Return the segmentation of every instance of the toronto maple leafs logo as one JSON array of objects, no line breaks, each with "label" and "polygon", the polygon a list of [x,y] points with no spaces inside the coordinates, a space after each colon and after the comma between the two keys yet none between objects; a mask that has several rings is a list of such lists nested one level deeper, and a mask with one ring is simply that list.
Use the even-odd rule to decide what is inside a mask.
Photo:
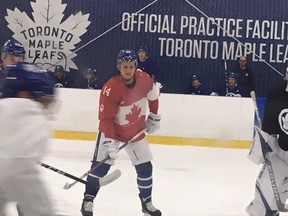
[{"label": "toronto maple leafs logo", "polygon": [[280,126],[281,130],[288,135],[288,109],[283,109],[280,113],[278,117],[278,119]]},{"label": "toronto maple leafs logo", "polygon": [[35,0],[35,2],[31,2],[33,21],[25,12],[21,12],[18,8],[14,8],[14,10],[7,9],[7,15],[5,18],[8,23],[8,28],[14,32],[13,38],[17,40],[23,44],[27,52],[26,60],[29,62],[37,61],[35,62],[42,64],[44,69],[54,69],[55,64],[61,64],[68,71],[71,69],[78,69],[72,59],[78,55],[72,51],[76,49],[75,45],[81,41],[80,37],[87,31],[87,27],[91,24],[89,20],[88,22],[89,14],[84,15],[81,11],[75,14],[70,15],[66,20],[62,21],[64,15],[63,13],[67,4],[62,4],[62,0]]},{"label": "toronto maple leafs logo", "polygon": [[225,95],[228,97],[241,97],[241,95],[240,94],[232,93],[234,92],[229,92]]}]

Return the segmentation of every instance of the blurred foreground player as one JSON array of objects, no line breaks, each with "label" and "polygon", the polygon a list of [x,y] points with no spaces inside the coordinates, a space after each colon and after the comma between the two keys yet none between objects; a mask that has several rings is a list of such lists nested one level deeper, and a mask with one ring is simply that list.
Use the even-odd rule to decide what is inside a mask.
[{"label": "blurred foreground player", "polygon": [[[1,51],[1,57],[2,65],[1,69],[2,69],[0,77],[0,97],[2,96],[3,92],[4,85],[6,78],[7,70],[12,66],[18,63],[19,62],[23,62],[26,52],[24,46],[19,42],[15,40],[11,39],[8,39],[4,44]],[[6,197],[5,199],[4,197],[4,193],[3,193],[0,188],[0,202],[2,206],[6,205],[7,201]],[[18,205],[17,204],[17,209],[19,216],[23,216]]]},{"label": "blurred foreground player", "polygon": [[[146,73],[137,68],[137,56],[132,50],[126,49],[120,51],[117,57],[117,67],[119,74],[111,78],[103,87],[100,94],[99,111],[99,132],[97,136],[96,148],[92,162],[91,168],[95,167],[103,159],[108,156],[111,158],[105,163],[91,172],[87,178],[88,183],[94,179],[102,177],[106,175],[117,156],[116,152],[120,142],[128,142],[134,136],[146,128],[148,133],[152,133],[160,128],[160,116],[158,113],[158,98],[160,93],[159,88],[150,76]],[[162,212],[153,206],[152,199],[152,155],[144,133],[127,145],[125,149],[137,173],[137,184],[139,191],[139,197],[141,201],[142,211],[147,216],[162,216]],[[81,210],[83,216],[93,216],[93,201],[100,189],[90,188],[87,184]],[[146,121],[147,106],[150,113]]]},{"label": "blurred foreground player", "polygon": [[[51,135],[49,122],[46,113],[53,101],[54,96],[53,83],[46,72],[41,71],[34,64],[20,62],[15,65],[9,67],[7,71],[7,75],[3,91],[3,99],[0,100],[0,166],[0,187],[3,192],[0,196],[6,196],[10,201],[14,201],[18,203],[25,216],[56,216],[53,209],[47,192],[41,180],[37,169],[38,163],[41,159],[45,151]],[[0,215],[5,216],[4,205],[0,204]]]},{"label": "blurred foreground player", "polygon": [[[279,216],[279,206],[275,203],[278,202],[285,203],[288,197],[288,81],[288,73],[286,72],[285,79],[275,84],[268,93],[267,99],[264,111],[264,115],[262,127],[262,131],[260,128],[255,128],[254,139],[254,143],[251,148],[249,155],[249,157],[254,163],[258,164],[263,163],[263,167],[256,181],[256,186],[255,197],[246,210],[250,216]],[[277,195],[275,195],[275,191],[279,193],[280,199],[279,201]]]}]

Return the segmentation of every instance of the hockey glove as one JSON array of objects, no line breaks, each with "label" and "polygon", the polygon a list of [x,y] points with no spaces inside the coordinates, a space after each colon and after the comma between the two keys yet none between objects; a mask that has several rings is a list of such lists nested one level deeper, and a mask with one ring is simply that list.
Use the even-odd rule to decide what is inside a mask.
[{"label": "hockey glove", "polygon": [[110,157],[110,159],[115,160],[117,157],[117,151],[118,145],[117,141],[113,140],[115,139],[105,138],[103,141],[102,146],[103,144],[103,150],[106,151],[106,155]]},{"label": "hockey glove", "polygon": [[160,127],[160,125],[161,115],[159,114],[150,113],[148,116],[147,120],[146,121],[146,128],[147,128],[146,132],[149,134],[153,133],[159,129]]},{"label": "hockey glove", "polygon": [[159,90],[164,87],[162,85],[160,82],[156,82],[155,84],[158,89],[159,87]]}]

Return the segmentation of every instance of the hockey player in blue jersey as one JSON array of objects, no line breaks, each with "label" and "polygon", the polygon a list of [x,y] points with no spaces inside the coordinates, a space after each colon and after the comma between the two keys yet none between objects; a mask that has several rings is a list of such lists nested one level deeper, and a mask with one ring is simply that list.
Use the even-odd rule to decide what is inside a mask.
[{"label": "hockey player in blue jersey", "polygon": [[[20,62],[24,61],[24,59],[26,52],[24,46],[19,42],[15,40],[9,39],[4,44],[1,51],[1,60],[2,62],[0,84],[0,97],[2,97],[3,90],[6,79],[7,70],[12,66]],[[7,201],[5,197],[1,195],[1,193],[3,193],[0,188],[0,201],[0,202],[3,207],[5,205]],[[17,208],[19,216],[23,216],[20,210],[18,205],[17,204]],[[1,206],[0,207],[1,210]]]},{"label": "hockey player in blue jersey", "polygon": [[74,80],[72,76],[71,72],[66,72],[63,67],[62,65],[56,65],[55,68],[54,72],[48,72],[49,74],[53,79],[54,83],[54,87],[59,88],[73,88],[74,86]]},{"label": "hockey player in blue jersey", "polygon": [[0,97],[1,97],[3,89],[4,82],[6,78],[6,70],[12,65],[16,64],[16,63],[24,60],[24,55],[25,57],[26,52],[23,45],[19,42],[14,40],[7,40],[4,45],[1,51],[1,57],[2,65],[0,77]]},{"label": "hockey player in blue jersey", "polygon": [[[26,52],[24,46],[19,42],[15,40],[11,39],[8,39],[4,44],[1,51],[1,56],[3,72],[3,82],[0,83],[0,92],[1,96],[4,89],[4,83],[5,85],[6,80],[6,76],[9,71],[13,69],[14,70],[18,62],[23,62]],[[6,196],[4,196],[5,194],[1,188],[1,184],[0,187],[0,216],[5,215],[5,213],[3,212],[8,200]],[[12,89],[10,88],[6,88],[4,97],[10,97],[11,95],[7,89]],[[19,216],[23,215],[20,210],[19,205],[17,205],[17,208]],[[18,84],[19,78],[15,83],[14,84],[18,85],[19,83]],[[49,79],[44,82],[50,82]],[[6,82],[10,83],[11,79]],[[3,101],[1,100],[0,104]],[[29,67],[27,63],[26,66],[28,66]],[[21,72],[21,70],[18,71]]]},{"label": "hockey player in blue jersey", "polygon": [[84,71],[78,79],[76,83],[77,83],[76,86],[77,88],[88,89],[97,89],[97,80],[98,82],[96,75],[96,69],[94,69],[88,68],[88,69]]},{"label": "hockey player in blue jersey", "polygon": [[137,52],[138,58],[138,65],[137,67],[143,71],[149,74],[149,75],[155,82],[157,81],[161,83],[163,82],[163,78],[160,70],[158,66],[154,60],[150,57],[148,55],[148,47],[143,45],[139,47]]},{"label": "hockey player in blue jersey", "polygon": [[227,81],[225,85],[221,86],[217,92],[218,93],[212,94],[215,95],[223,96],[234,97],[242,97],[244,93],[244,89],[243,86],[239,85],[238,86],[236,74],[233,72],[229,72],[227,75]]},{"label": "hockey player in blue jersey", "polygon": [[[38,216],[43,215],[52,216],[56,216],[51,203],[46,189],[41,180],[36,166],[41,159],[46,149],[51,135],[50,128],[50,124],[46,115],[54,99],[54,95],[53,82],[47,73],[41,70],[34,64],[19,62],[15,65],[11,65],[7,70],[7,75],[3,90],[3,96],[0,102],[0,138],[0,188],[4,192],[0,194],[0,202],[3,201],[3,193],[9,201],[13,201],[18,203],[25,216]],[[3,216],[7,215],[4,208],[6,203],[0,203],[0,215]]]},{"label": "hockey player in blue jersey", "polygon": [[198,95],[209,95],[209,93],[207,89],[205,87],[200,80],[200,79],[197,75],[193,75],[191,81],[191,82],[188,88],[186,89],[185,94]]}]

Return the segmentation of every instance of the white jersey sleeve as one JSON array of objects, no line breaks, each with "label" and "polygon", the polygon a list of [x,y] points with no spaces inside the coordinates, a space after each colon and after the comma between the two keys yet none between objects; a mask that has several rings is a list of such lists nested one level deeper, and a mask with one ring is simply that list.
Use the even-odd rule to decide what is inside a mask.
[{"label": "white jersey sleeve", "polygon": [[163,86],[158,82],[154,83],[153,82],[153,86],[152,89],[148,92],[147,97],[147,98],[149,101],[153,101],[159,98],[160,94],[160,88]]},{"label": "white jersey sleeve", "polygon": [[49,141],[51,134],[50,129],[50,125],[48,120],[45,116],[44,111],[40,103],[27,99],[13,98],[0,99],[0,138],[0,159],[23,158],[30,158],[41,159],[45,151]]}]

